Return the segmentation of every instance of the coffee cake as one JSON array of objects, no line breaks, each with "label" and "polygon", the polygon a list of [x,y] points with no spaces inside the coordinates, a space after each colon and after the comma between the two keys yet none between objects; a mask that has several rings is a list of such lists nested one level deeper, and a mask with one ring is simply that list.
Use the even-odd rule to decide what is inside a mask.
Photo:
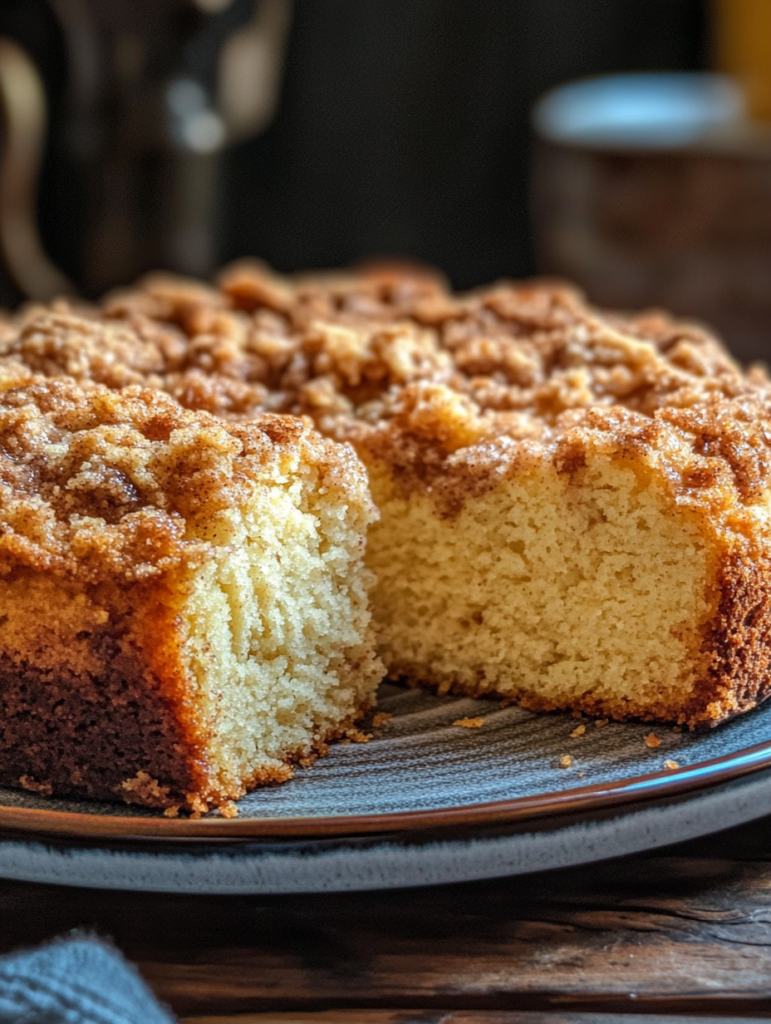
[{"label": "coffee cake", "polygon": [[[98,308],[30,310],[4,336],[2,361],[22,372],[75,375],[116,387],[137,376],[185,405],[239,423],[267,411],[309,415],[326,436],[352,443],[366,467],[381,521],[371,528],[366,561],[379,577],[371,601],[389,674],[472,695],[494,694],[536,709],[570,708],[617,719],[673,720],[693,727],[722,721],[767,697],[769,649],[768,569],[771,389],[761,370],[744,373],[709,332],[658,313],[628,316],[594,310],[572,288],[550,283],[499,284],[464,295],[453,294],[436,274],[391,268],[283,279],[253,264],[227,270],[216,287],[159,276],[107,298]],[[81,336],[71,358],[63,341],[62,317],[77,320]]]}]

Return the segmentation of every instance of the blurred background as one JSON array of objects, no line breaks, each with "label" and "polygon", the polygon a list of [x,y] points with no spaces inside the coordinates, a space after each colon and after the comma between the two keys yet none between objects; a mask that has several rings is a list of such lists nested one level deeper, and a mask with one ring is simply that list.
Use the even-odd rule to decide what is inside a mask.
[{"label": "blurred background", "polygon": [[[7,304],[68,289],[92,296],[158,266],[204,276],[235,256],[258,255],[282,271],[341,265],[376,256],[406,257],[437,265],[461,290],[499,278],[551,273],[577,279],[597,302],[623,307],[659,304],[716,322],[744,359],[771,356],[771,152],[766,125],[771,116],[771,0],[282,0],[4,0],[0,7],[0,102],[3,114],[0,153],[0,302]],[[593,91],[554,90],[565,83],[598,76]]]}]

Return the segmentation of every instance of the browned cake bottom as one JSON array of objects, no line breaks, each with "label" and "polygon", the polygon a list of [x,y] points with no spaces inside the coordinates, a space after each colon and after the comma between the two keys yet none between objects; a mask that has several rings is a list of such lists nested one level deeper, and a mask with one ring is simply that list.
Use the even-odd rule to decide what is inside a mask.
[{"label": "browned cake bottom", "polygon": [[[19,675],[7,658],[0,658],[0,784],[40,793],[124,802],[159,808],[174,808],[186,802],[194,809],[198,803],[189,799],[200,777],[201,762],[187,746],[172,709],[166,705],[160,689],[151,694],[121,673],[119,662],[114,673],[87,681],[61,670],[53,682],[46,673],[29,670]],[[291,763],[308,758],[307,749],[285,753],[284,764],[259,769],[244,787],[288,780],[292,774]],[[315,751],[325,753],[327,744],[352,731],[358,714],[314,742]],[[137,771],[139,763],[149,769]]]}]

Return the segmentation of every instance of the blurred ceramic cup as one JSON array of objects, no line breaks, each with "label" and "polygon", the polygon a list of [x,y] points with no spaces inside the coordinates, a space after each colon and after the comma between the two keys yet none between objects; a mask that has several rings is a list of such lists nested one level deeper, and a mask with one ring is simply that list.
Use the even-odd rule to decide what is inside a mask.
[{"label": "blurred ceramic cup", "polygon": [[533,165],[533,212],[539,270],[575,280],[595,303],[618,308],[663,307],[715,325],[741,359],[771,361],[771,129],[747,121],[741,92],[730,78],[709,74],[649,74],[611,76],[568,84],[546,94],[535,107],[534,124],[537,137]]}]

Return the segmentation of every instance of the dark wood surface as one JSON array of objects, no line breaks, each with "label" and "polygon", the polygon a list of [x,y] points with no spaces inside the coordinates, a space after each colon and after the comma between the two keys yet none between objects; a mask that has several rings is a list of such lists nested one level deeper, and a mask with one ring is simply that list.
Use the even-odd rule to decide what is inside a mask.
[{"label": "dark wood surface", "polygon": [[31,945],[78,927],[110,937],[139,968],[160,998],[184,1018],[262,1024],[360,1024],[576,1024],[655,1014],[771,1018],[771,819],[764,820],[662,852],[534,876],[424,889],[312,896],[199,897],[99,891],[0,881],[0,952]]}]

